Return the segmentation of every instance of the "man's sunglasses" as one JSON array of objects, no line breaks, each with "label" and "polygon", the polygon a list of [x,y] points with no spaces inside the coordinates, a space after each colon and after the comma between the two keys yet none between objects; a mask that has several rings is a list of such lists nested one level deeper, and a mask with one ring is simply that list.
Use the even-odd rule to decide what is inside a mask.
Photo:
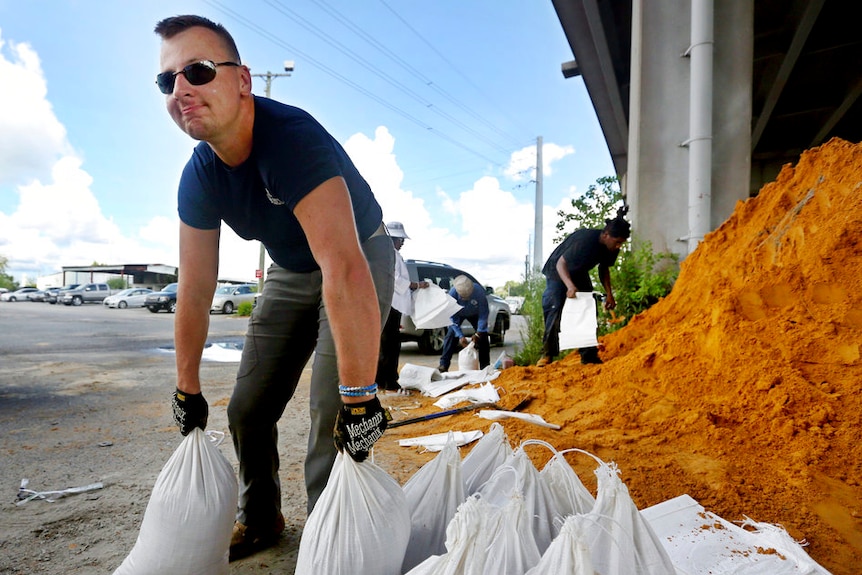
[{"label": "man's sunglasses", "polygon": [[160,91],[164,94],[170,94],[173,92],[177,75],[183,74],[189,83],[196,86],[203,85],[208,83],[215,79],[218,66],[240,66],[242,65],[231,61],[225,62],[215,63],[209,60],[203,60],[188,65],[176,72],[165,72],[161,73],[156,76],[156,83]]}]

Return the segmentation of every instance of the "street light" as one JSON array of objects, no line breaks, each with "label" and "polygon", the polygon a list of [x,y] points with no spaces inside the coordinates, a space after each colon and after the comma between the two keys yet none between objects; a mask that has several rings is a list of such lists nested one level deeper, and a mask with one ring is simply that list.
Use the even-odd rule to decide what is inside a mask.
[{"label": "street light", "polygon": [[[265,89],[265,97],[271,98],[271,85],[273,78],[280,77],[289,77],[294,70],[294,60],[286,60],[284,63],[284,69],[285,73],[273,73],[268,71],[264,74],[251,74],[252,77],[257,77],[264,78],[266,82]],[[262,293],[264,281],[265,251],[265,247],[261,241],[259,255],[258,278],[258,292]]]}]

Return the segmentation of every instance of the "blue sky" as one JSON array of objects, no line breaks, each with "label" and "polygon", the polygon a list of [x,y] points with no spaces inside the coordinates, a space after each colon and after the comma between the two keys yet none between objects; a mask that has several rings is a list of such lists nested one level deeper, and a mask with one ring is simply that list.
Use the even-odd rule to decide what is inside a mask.
[{"label": "blue sky", "polygon": [[[294,60],[295,72],[272,80],[271,97],[307,109],[343,144],[377,195],[387,220],[402,220],[411,238],[402,249],[403,257],[441,261],[469,270],[484,283],[498,287],[523,275],[525,257],[532,254],[536,136],[544,138],[544,252],[551,252],[556,212],[600,177],[614,174],[610,158],[581,78],[563,79],[559,65],[573,58],[550,0],[438,0],[432,3],[402,0],[224,0],[127,2],[122,0],[0,0],[0,254],[9,259],[7,271],[21,281],[60,271],[63,265],[138,263],[177,264],[176,185],[194,144],[169,118],[153,79],[158,70],[159,38],[151,31],[159,18],[182,13],[201,14],[224,24],[236,39],[243,61],[253,73],[282,72],[284,60]],[[259,246],[224,233],[220,275],[253,280]],[[265,79],[255,77],[254,93],[265,95]]]}]

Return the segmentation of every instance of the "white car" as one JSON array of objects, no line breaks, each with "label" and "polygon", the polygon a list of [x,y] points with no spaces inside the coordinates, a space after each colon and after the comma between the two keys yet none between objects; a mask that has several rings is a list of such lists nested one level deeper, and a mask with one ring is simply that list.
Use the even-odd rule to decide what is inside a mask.
[{"label": "white car", "polygon": [[0,301],[16,302],[17,301],[28,301],[30,294],[39,291],[37,288],[29,287],[25,287],[17,290],[0,294]]},{"label": "white car", "polygon": [[243,284],[239,285],[229,285],[220,287],[215,292],[210,311],[213,312],[221,312],[225,314],[230,314],[234,312],[239,305],[244,302],[254,303],[255,298],[257,291],[257,284]]},{"label": "white car", "polygon": [[129,288],[118,293],[107,297],[103,301],[103,305],[110,308],[116,308],[123,309],[133,307],[143,307],[148,294],[152,293],[152,290],[148,288]]}]

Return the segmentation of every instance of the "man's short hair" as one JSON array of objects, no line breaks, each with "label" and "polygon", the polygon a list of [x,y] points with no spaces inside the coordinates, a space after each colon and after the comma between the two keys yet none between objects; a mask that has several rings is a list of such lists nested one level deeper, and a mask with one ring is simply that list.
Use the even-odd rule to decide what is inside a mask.
[{"label": "man's short hair", "polygon": [[195,15],[181,15],[166,18],[158,22],[155,27],[154,32],[162,38],[162,40],[169,39],[184,31],[194,27],[202,27],[210,30],[217,34],[222,40],[226,49],[230,52],[231,57],[235,58],[236,62],[240,64],[241,60],[235,41],[225,27],[204,17]]},{"label": "man's short hair", "polygon": [[473,282],[465,275],[459,275],[454,279],[453,283],[456,290],[461,299],[465,299],[469,298],[473,291],[474,287]]}]

